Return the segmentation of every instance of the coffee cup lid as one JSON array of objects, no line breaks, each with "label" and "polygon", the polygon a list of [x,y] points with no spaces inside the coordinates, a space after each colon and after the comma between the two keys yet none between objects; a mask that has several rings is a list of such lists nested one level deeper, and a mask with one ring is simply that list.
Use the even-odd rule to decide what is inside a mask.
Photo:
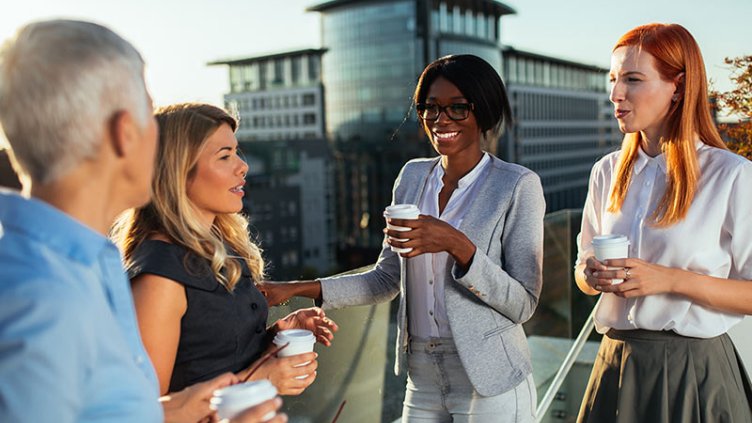
[{"label": "coffee cup lid", "polygon": [[261,379],[259,380],[242,383],[215,390],[213,393],[214,397],[211,399],[211,403],[217,405],[221,404],[223,399],[230,400],[235,397],[256,397],[254,396],[271,397],[276,396],[277,391],[274,385],[267,379]]},{"label": "coffee cup lid", "polygon": [[624,242],[629,243],[629,241],[627,237],[623,235],[615,234],[610,234],[606,235],[599,235],[593,237],[592,244],[602,245],[619,244]]},{"label": "coffee cup lid", "polygon": [[274,341],[275,344],[279,344],[301,342],[315,342],[315,337],[311,331],[303,329],[291,329],[278,332],[275,336]]},{"label": "coffee cup lid", "polygon": [[388,216],[392,214],[409,212],[410,213],[415,212],[419,213],[419,209],[416,205],[412,204],[397,204],[386,207],[385,211],[383,212],[384,216]]}]

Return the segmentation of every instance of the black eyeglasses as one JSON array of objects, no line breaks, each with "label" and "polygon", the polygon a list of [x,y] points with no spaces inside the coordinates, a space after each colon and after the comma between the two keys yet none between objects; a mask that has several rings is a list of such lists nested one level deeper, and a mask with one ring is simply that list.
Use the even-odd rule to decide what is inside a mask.
[{"label": "black eyeglasses", "polygon": [[460,121],[468,118],[470,113],[474,108],[473,103],[453,103],[446,106],[441,106],[437,104],[432,104],[420,103],[416,105],[416,109],[419,116],[424,120],[428,120],[430,121],[437,120],[442,112],[450,119],[456,121]]}]

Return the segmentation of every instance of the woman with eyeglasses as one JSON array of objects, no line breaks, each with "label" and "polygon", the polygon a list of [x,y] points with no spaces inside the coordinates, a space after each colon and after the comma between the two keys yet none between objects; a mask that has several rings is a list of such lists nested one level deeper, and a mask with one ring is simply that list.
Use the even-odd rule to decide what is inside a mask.
[{"label": "woman with eyeglasses", "polygon": [[[527,341],[521,325],[533,315],[541,289],[544,200],[539,177],[525,167],[505,162],[483,151],[483,143],[496,143],[502,128],[512,120],[504,84],[495,70],[485,61],[473,55],[446,56],[431,63],[422,73],[413,96],[419,121],[439,157],[410,160],[403,168],[395,184],[392,204],[416,204],[422,212],[417,220],[391,219],[389,224],[411,228],[405,232],[386,230],[383,249],[375,267],[366,273],[291,283],[265,283],[260,287],[272,305],[295,295],[319,299],[325,308],[336,308],[387,301],[399,296],[396,373],[406,368],[408,377],[402,422],[530,422],[534,419],[536,396]],[[398,256],[390,247],[413,249]]]},{"label": "woman with eyeglasses", "polygon": [[[689,31],[680,25],[654,23],[633,28],[618,40],[611,54],[611,100],[620,129],[625,134],[621,150],[608,154],[593,166],[578,242],[578,256],[575,272],[576,284],[586,295],[601,295],[594,313],[595,328],[603,336],[578,417],[577,422],[752,422],[752,385],[727,331],[752,312],[752,204],[749,187],[752,183],[752,162],[727,150],[711,117],[705,68],[699,46]],[[599,261],[594,256],[593,237],[613,234],[629,237],[629,257]]]},{"label": "woman with eyeglasses", "polygon": [[262,278],[264,267],[260,249],[249,238],[246,218],[240,215],[248,166],[241,157],[234,133],[238,122],[222,109],[206,104],[185,103],[166,107],[155,112],[160,131],[151,203],[122,215],[112,232],[122,249],[131,284],[142,340],[156,370],[162,394],[176,391],[226,372],[236,373],[243,381],[256,363],[262,364],[250,379],[268,378],[281,394],[294,395],[302,392],[315,380],[317,363],[314,352],[290,357],[273,357],[265,362],[261,358],[270,347],[276,331],[301,327],[312,330],[320,341],[328,346],[337,327],[319,308],[299,309],[267,328],[268,305],[254,283]]}]

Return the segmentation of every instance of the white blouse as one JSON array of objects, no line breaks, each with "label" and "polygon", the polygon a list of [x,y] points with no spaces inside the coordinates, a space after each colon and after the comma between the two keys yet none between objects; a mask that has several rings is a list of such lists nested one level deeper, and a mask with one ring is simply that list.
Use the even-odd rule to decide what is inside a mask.
[{"label": "white blouse", "polygon": [[[620,152],[611,153],[595,164],[591,172],[588,195],[584,206],[581,232],[578,236],[578,252],[577,265],[584,263],[593,253],[591,242],[594,236],[605,234],[627,235],[630,241],[629,257],[642,259],[648,262],[721,278],[748,280],[752,281],[752,162],[731,152],[708,146],[698,141],[696,146],[701,175],[695,197],[685,219],[669,227],[657,228],[651,225],[651,217],[661,199],[666,187],[666,162],[663,154],[651,158],[640,149],[626,197],[620,211],[616,213],[607,212],[607,208],[617,162]],[[620,298],[610,293],[604,293],[596,307],[595,320],[598,333],[606,333],[609,328],[622,329],[672,330],[684,336],[707,338],[722,334],[743,319],[744,315],[722,312],[694,303],[688,298],[673,294],[663,294],[627,299]]]},{"label": "white blouse", "polygon": [[[451,338],[452,336],[445,305],[444,286],[443,282],[447,273],[451,272],[450,255],[445,252],[422,254],[409,259],[406,282],[408,306],[408,327],[411,336],[421,338],[440,337]],[[458,181],[458,185],[451,195],[442,213],[439,213],[439,194],[444,186],[443,182],[444,170],[440,163],[435,166],[427,181],[419,206],[421,214],[429,215],[444,221],[458,230],[475,196],[480,185],[477,181],[485,179],[486,170],[491,162],[488,153],[484,153],[478,164]]]}]

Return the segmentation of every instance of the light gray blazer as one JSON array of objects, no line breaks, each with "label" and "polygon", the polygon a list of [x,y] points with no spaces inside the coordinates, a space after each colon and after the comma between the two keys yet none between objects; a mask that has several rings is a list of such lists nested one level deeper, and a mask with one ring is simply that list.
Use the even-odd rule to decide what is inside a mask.
[{"label": "light gray blazer", "polygon": [[[524,380],[532,369],[526,337],[521,325],[531,317],[537,305],[542,284],[543,222],[545,203],[539,177],[527,168],[492,157],[492,161],[485,179],[478,181],[481,185],[459,228],[478,248],[467,272],[458,269],[450,255],[445,283],[445,302],[450,326],[460,359],[469,378],[478,393],[485,396],[494,396],[512,389]],[[323,308],[337,308],[388,301],[400,294],[395,373],[404,370],[408,342],[405,269],[401,269],[399,256],[385,243],[375,268],[360,274],[321,279]],[[410,160],[403,168],[394,185],[392,204],[419,204],[430,173],[439,162],[439,158]],[[402,261],[410,266],[410,259]]]}]

